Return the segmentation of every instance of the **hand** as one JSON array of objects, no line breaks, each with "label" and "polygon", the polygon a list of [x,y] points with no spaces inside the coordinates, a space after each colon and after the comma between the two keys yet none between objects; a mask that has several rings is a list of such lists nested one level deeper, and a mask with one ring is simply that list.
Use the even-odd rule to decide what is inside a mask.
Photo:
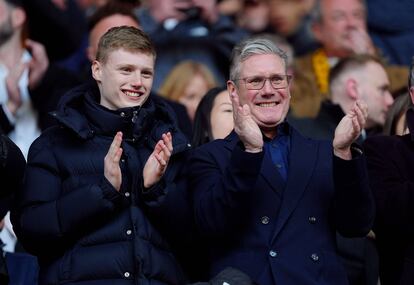
[{"label": "hand", "polygon": [[375,49],[371,39],[366,30],[360,29],[355,29],[351,31],[350,30],[349,37],[350,35],[351,47],[352,51],[356,54],[366,54],[375,55]]},{"label": "hand", "polygon": [[104,175],[106,178],[119,193],[122,181],[122,175],[121,170],[119,165],[120,159],[122,155],[123,149],[121,148],[122,138],[122,132],[117,132],[111,145],[104,159]]},{"label": "hand", "polygon": [[170,158],[172,154],[173,149],[172,142],[172,136],[170,132],[162,135],[162,139],[158,141],[152,153],[149,157],[144,167],[143,172],[143,183],[145,188],[149,188],[159,182],[166,170]]},{"label": "hand", "polygon": [[179,21],[183,20],[187,17],[184,11],[192,7],[191,0],[156,0],[152,1],[151,0],[151,4],[150,8],[151,14],[155,20],[159,23],[163,23],[166,19],[175,19]]},{"label": "hand", "polygon": [[193,0],[193,3],[195,7],[199,8],[201,12],[200,17],[208,23],[210,24],[214,24],[218,19],[219,15],[218,10],[216,4],[217,0]]},{"label": "hand", "polygon": [[368,108],[366,103],[360,100],[358,100],[354,105],[350,111],[345,115],[336,128],[333,142],[334,154],[340,158],[348,160],[352,158],[350,147],[353,142],[358,138],[361,132],[365,126],[368,114]]},{"label": "hand", "polygon": [[32,58],[28,65],[29,69],[29,88],[32,89],[36,88],[43,78],[45,73],[49,66],[49,61],[47,56],[46,51],[43,45],[37,42],[30,40],[26,40],[25,43],[27,49],[31,52]]},{"label": "hand", "polygon": [[247,152],[253,152],[251,153],[261,152],[263,148],[263,137],[259,127],[252,117],[250,107],[246,104],[240,107],[239,98],[237,94],[232,93],[231,98],[233,109],[234,128],[240,139],[244,145]]},{"label": "hand", "polygon": [[15,115],[17,111],[22,104],[22,100],[20,91],[19,86],[19,81],[22,74],[27,67],[26,63],[19,62],[13,69],[11,69],[6,78],[6,87],[8,95],[7,107],[10,112],[14,115]]}]

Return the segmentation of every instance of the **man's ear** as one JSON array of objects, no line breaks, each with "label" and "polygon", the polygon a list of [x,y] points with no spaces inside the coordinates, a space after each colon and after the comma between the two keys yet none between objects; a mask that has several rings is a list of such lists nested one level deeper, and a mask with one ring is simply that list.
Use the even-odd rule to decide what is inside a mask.
[{"label": "man's ear", "polygon": [[100,62],[96,60],[93,60],[91,68],[92,70],[92,74],[93,78],[98,82],[101,82],[102,72],[102,67]]},{"label": "man's ear", "polygon": [[347,79],[345,84],[346,92],[347,95],[354,100],[357,100],[360,96],[358,89],[358,85],[357,81],[353,78],[348,78],[350,79]]},{"label": "man's ear", "polygon": [[26,14],[23,8],[18,7],[12,9],[11,16],[12,22],[14,27],[22,27],[26,21]]},{"label": "man's ear", "polygon": [[411,88],[410,86],[409,92],[411,99],[411,100],[414,105],[414,86],[412,86]]}]

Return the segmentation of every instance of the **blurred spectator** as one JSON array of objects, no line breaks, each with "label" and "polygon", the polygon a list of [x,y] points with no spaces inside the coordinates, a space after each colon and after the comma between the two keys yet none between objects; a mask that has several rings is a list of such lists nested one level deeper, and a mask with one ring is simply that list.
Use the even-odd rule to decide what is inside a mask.
[{"label": "blurred spectator", "polygon": [[218,85],[217,84],[212,74],[207,67],[200,63],[193,61],[183,61],[173,68],[164,81],[159,90],[159,94],[164,97],[182,104],[186,107],[190,120],[193,121],[198,104],[208,90]]},{"label": "blurred spectator", "polygon": [[157,50],[157,54],[154,85],[154,89],[157,91],[167,75],[175,65],[184,60],[191,60],[199,62],[207,66],[213,73],[218,83],[224,85],[228,77],[227,73],[231,51],[234,45],[247,35],[243,30],[235,26],[232,20],[228,17],[219,14],[216,5],[216,0],[148,0],[144,6],[137,11],[138,18],[143,30],[149,34],[153,41]]},{"label": "blurred spectator", "polygon": [[329,87],[330,91],[330,99],[323,101],[317,116],[313,119],[307,119],[295,120],[291,119],[291,123],[297,127],[303,134],[313,138],[324,139],[332,139],[334,136],[334,131],[337,125],[344,115],[350,110],[357,100],[363,99],[368,104],[368,115],[366,125],[367,132],[363,134],[380,133],[384,125],[388,111],[394,100],[389,90],[390,86],[389,80],[383,65],[377,57],[368,55],[355,55],[342,59],[331,71]]},{"label": "blurred spectator", "polygon": [[[313,15],[313,21],[312,28],[315,38],[321,43],[322,48],[295,60],[295,77],[292,87],[292,99],[291,104],[293,116],[302,117],[313,117],[317,115],[320,106],[320,102],[329,97],[328,93],[329,71],[340,59],[355,54],[377,54],[377,51],[372,42],[367,32],[366,25],[366,9],[362,0],[351,0],[347,1],[337,0],[316,0]],[[392,93],[398,92],[405,87],[408,70],[404,67],[386,65],[386,70],[391,83],[390,88]]]},{"label": "blurred spectator", "polygon": [[410,97],[407,92],[405,92],[397,97],[394,101],[393,105],[389,109],[386,120],[384,126],[383,133],[386,135],[404,135],[409,133],[409,131],[406,119],[406,113],[408,109],[412,106],[412,103]]},{"label": "blurred spectator", "polygon": [[413,23],[414,7],[414,1],[410,0],[389,1],[387,0],[366,0],[369,32],[376,46],[380,48],[384,57],[391,63],[409,66],[414,49],[414,27]]},{"label": "blurred spectator", "polygon": [[26,20],[26,13],[20,0],[0,0],[0,7],[4,14],[0,24],[1,37],[0,46],[0,125],[3,130],[18,146],[26,157],[30,144],[40,134],[40,130],[45,128],[54,123],[53,118],[47,114],[54,109],[63,91],[78,83],[77,78],[53,65],[49,65],[49,60],[42,45],[33,41],[26,39],[23,31]]},{"label": "blurred spectator", "polygon": [[[3,219],[7,212],[11,209],[18,189],[21,185],[23,181],[25,167],[26,163],[22,153],[16,145],[6,136],[0,131],[0,179],[2,182],[2,186],[0,192],[0,220]],[[25,253],[13,253],[4,251],[2,240],[0,239],[1,248],[0,249],[0,284],[18,285],[22,284],[27,285],[37,285],[37,280],[38,270],[37,261],[35,257]]]},{"label": "blurred spectator", "polygon": [[293,47],[296,55],[300,56],[316,49],[319,45],[314,38],[310,30],[310,13],[315,3],[315,0],[269,0],[270,22],[270,26],[277,34],[286,38]]},{"label": "blurred spectator", "polygon": [[216,139],[224,139],[233,129],[234,125],[232,113],[233,114],[231,101],[226,88],[220,87],[216,87],[209,90],[201,100],[198,106],[195,114],[193,136],[193,148]]},{"label": "blurred spectator", "polygon": [[236,21],[237,25],[241,27],[254,34],[265,32],[269,32],[269,7],[268,0],[244,0],[243,3],[242,8],[237,15],[237,19]]},{"label": "blurred spectator", "polygon": [[41,43],[46,47],[47,54],[52,62],[65,58],[70,55],[78,49],[86,32],[86,19],[83,12],[74,0],[12,0],[14,1],[23,2],[27,14],[29,34],[32,39]]},{"label": "blurred spectator", "polygon": [[[414,284],[414,230],[413,226],[414,208],[414,177],[413,173],[414,165],[414,110],[411,106],[405,115],[410,133],[403,136],[376,136],[368,138],[364,144],[369,174],[369,179],[376,202],[376,217],[374,228],[380,260],[380,279],[381,285],[405,285]],[[410,70],[409,91],[410,101],[414,103],[414,57]]]}]

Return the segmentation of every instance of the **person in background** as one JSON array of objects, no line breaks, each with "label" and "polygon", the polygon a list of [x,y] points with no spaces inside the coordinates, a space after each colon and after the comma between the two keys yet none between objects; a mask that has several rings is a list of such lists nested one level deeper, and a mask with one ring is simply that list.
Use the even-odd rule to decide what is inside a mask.
[{"label": "person in background", "polygon": [[[24,156],[20,150],[0,129],[0,178],[3,183],[0,192],[0,219],[3,219],[13,205],[15,200],[15,196],[19,189],[22,185],[26,163]],[[0,249],[0,284],[4,284],[17,285],[21,284],[30,285],[37,285],[38,266],[36,258],[26,253],[18,252],[20,253],[6,252],[3,247],[4,246],[2,238],[0,239],[1,248]]]},{"label": "person in background", "polygon": [[[369,179],[376,203],[376,217],[374,225],[380,261],[380,281],[382,285],[405,285],[414,284],[414,230],[412,226],[414,214],[414,178],[412,174],[414,167],[414,110],[412,105],[406,113],[406,117],[409,133],[402,136],[397,135],[387,136],[377,136],[369,137],[364,143],[364,147],[367,157],[367,163],[369,175]],[[414,103],[414,57],[413,59],[409,75],[408,91],[411,102]]]},{"label": "person in background", "polygon": [[23,186],[19,193],[16,206],[11,215],[15,232],[27,251],[38,257],[40,267],[39,284],[54,284],[68,282],[75,284],[137,284],[144,283],[185,285],[186,278],[173,252],[179,242],[185,243],[192,217],[186,196],[185,163],[187,151],[190,147],[185,135],[177,128],[176,120],[170,108],[161,100],[150,95],[154,72],[155,48],[146,34],[136,27],[122,26],[109,29],[100,39],[96,57],[92,64],[92,74],[98,85],[86,84],[72,90],[63,97],[54,115],[61,125],[45,131],[31,146]]},{"label": "person in background", "polygon": [[406,117],[406,113],[408,109],[412,106],[412,103],[409,95],[406,91],[397,97],[394,101],[393,105],[389,109],[386,120],[384,125],[383,132],[384,135],[399,135],[401,136],[409,133]]},{"label": "person in background", "polygon": [[224,139],[205,144],[194,150],[189,163],[189,186],[192,192],[196,223],[201,233],[207,240],[206,246],[209,254],[208,275],[212,276],[229,266],[245,272],[255,283],[266,285],[277,284],[289,285],[306,284],[347,284],[346,274],[336,252],[335,230],[348,237],[365,236],[371,228],[374,218],[374,204],[368,184],[363,153],[357,146],[352,145],[364,127],[367,116],[367,105],[362,101],[358,101],[339,123],[333,141],[320,141],[304,138],[284,120],[289,110],[290,95],[285,53],[269,40],[253,38],[242,42],[236,46],[233,52],[230,76],[227,86],[233,106],[234,132]]},{"label": "person in background", "polygon": [[182,104],[186,107],[188,115],[191,121],[193,121],[197,107],[200,101],[209,89],[217,86],[216,80],[208,68],[208,67],[200,63],[193,61],[183,61],[174,67],[164,80],[160,88],[158,93],[165,98]]},{"label": "person in background", "polygon": [[268,0],[269,14],[269,22],[272,29],[276,34],[285,38],[293,48],[296,55],[301,56],[318,48],[319,46],[314,38],[310,29],[310,15],[314,5],[315,5],[315,0]]},{"label": "person in background", "polygon": [[220,87],[216,87],[209,90],[201,100],[197,108],[194,119],[193,138],[192,142],[193,148],[216,139],[223,139],[232,131],[234,126],[232,114],[233,113],[230,98],[226,88]]},{"label": "person in background", "polygon": [[[321,48],[300,57],[296,57],[294,67],[295,80],[292,85],[292,98],[291,105],[292,115],[298,117],[315,117],[319,110],[321,102],[329,97],[329,73],[331,69],[340,59],[357,54],[361,54],[380,55],[380,51],[374,46],[370,37],[367,32],[366,19],[366,8],[363,0],[351,0],[347,1],[337,0],[316,0],[312,14],[312,22],[311,26],[313,35],[321,45]],[[392,94],[400,91],[405,88],[408,71],[405,66],[398,66],[385,64],[385,69],[388,75],[390,82],[390,90]]]},{"label": "person in background", "polygon": [[195,61],[206,65],[213,74],[218,84],[224,85],[227,77],[229,58],[232,49],[235,44],[248,35],[248,33],[235,25],[231,18],[220,14],[216,6],[216,0],[147,0],[136,12],[140,23],[143,30],[149,34],[155,45],[157,50],[156,69],[156,76],[154,80],[154,90],[158,92],[162,83],[173,68],[182,61],[189,60]]}]

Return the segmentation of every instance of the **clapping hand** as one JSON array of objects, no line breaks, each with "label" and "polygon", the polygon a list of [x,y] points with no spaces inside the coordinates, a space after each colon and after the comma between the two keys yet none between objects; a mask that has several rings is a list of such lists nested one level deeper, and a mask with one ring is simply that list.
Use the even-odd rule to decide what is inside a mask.
[{"label": "clapping hand", "polygon": [[118,132],[115,136],[111,145],[104,159],[104,175],[107,179],[118,192],[121,186],[122,180],[122,175],[121,170],[119,164],[123,151],[121,147],[122,139],[122,132]]},{"label": "clapping hand", "polygon": [[149,157],[144,167],[143,172],[143,182],[145,188],[149,188],[156,184],[156,183],[160,181],[165,172],[171,156],[173,151],[172,140],[172,136],[170,132],[162,135],[162,139],[158,141],[152,153]]},{"label": "clapping hand", "polygon": [[365,126],[368,114],[368,109],[367,105],[364,101],[358,100],[347,114],[343,118],[338,125],[335,131],[334,141],[333,139],[334,154],[340,158],[350,160],[352,157],[350,148],[352,143],[360,136],[361,132]]},{"label": "clapping hand", "polygon": [[250,107],[245,103],[242,107],[240,104],[238,95],[232,92],[231,99],[233,108],[234,128],[240,139],[244,145],[246,151],[254,153],[262,151],[263,145],[263,137],[259,127],[252,117]]}]

